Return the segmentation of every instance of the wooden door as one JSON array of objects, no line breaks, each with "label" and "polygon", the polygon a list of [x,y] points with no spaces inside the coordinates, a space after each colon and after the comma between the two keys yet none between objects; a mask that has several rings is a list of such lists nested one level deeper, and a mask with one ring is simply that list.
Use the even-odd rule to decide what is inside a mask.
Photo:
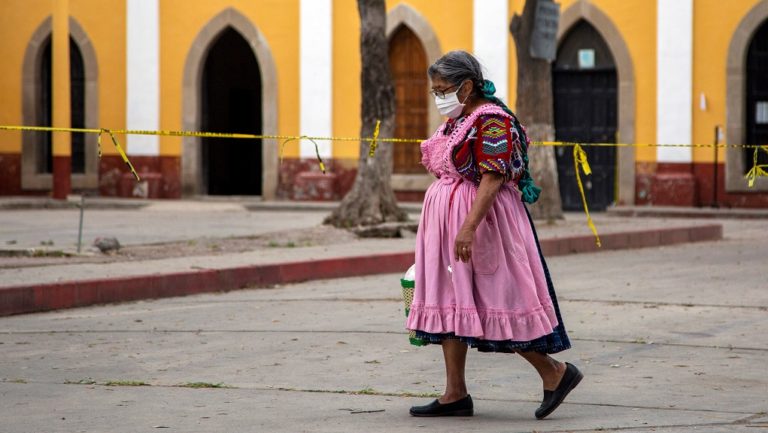
[{"label": "wooden door", "polygon": [[[402,26],[391,36],[389,44],[389,58],[396,98],[396,117],[395,138],[426,138],[428,133],[428,86],[426,54],[420,41],[414,33],[406,26]],[[419,145],[415,143],[395,143],[393,155],[393,172],[402,174],[417,173],[423,173],[424,169],[420,163],[421,158]]]}]

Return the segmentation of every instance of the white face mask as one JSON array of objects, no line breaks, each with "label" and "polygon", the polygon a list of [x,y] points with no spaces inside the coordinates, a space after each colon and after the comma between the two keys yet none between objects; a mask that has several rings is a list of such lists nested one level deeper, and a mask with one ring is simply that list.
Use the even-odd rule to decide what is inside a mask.
[{"label": "white face mask", "polygon": [[457,95],[463,84],[461,84],[457,90],[451,93],[446,93],[444,98],[440,98],[439,96],[435,96],[435,103],[440,114],[452,118],[458,117],[462,112],[465,106],[464,103],[468,97],[462,102],[460,102]]}]

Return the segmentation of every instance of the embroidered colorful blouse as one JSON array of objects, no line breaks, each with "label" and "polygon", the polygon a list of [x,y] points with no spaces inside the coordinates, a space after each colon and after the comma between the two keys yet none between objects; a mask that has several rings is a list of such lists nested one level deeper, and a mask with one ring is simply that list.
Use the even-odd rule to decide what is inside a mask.
[{"label": "embroidered colorful blouse", "polygon": [[[459,174],[464,178],[478,185],[484,173],[494,172],[504,177],[505,182],[512,182],[516,185],[524,171],[523,153],[520,133],[512,122],[510,118],[494,114],[485,114],[478,117],[470,129],[463,143],[455,146],[453,152],[453,162]],[[443,132],[446,136],[465,121],[465,116],[457,119],[449,119]]]}]

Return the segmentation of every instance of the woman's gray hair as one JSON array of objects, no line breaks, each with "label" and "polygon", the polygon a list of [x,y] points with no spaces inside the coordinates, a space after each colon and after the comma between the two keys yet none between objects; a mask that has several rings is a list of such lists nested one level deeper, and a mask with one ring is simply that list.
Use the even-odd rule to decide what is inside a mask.
[{"label": "woman's gray hair", "polygon": [[484,81],[482,67],[476,58],[466,51],[457,50],[446,53],[427,69],[428,75],[433,79],[437,77],[442,79],[454,85],[458,85],[466,80],[471,80],[474,84],[475,91],[479,91]]}]

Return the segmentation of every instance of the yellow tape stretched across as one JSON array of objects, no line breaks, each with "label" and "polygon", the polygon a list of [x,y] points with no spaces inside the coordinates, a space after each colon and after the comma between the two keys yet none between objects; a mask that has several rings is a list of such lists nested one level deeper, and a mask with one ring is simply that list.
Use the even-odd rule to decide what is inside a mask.
[{"label": "yellow tape stretched across", "polygon": [[[293,136],[289,135],[275,135],[166,130],[141,130],[94,128],[72,128],[0,125],[0,131],[27,131],[50,132],[90,133],[98,135],[99,157],[101,157],[101,137],[104,133],[108,134],[121,157],[138,181],[140,178],[114,134],[210,138],[283,140],[279,157],[282,162],[284,146],[290,141],[305,139],[313,142],[321,172],[326,173],[325,165],[320,155],[317,141],[356,142],[370,142],[369,157],[373,157],[379,143],[421,143],[425,139],[379,138],[380,122],[378,120],[372,137]],[[757,177],[768,177],[768,164],[758,164],[758,154],[761,149],[768,154],[768,146],[762,145],[728,144],[662,144],[640,143],[584,143],[544,141],[540,142],[532,142],[532,145],[561,147],[571,145],[574,149],[574,162],[576,169],[576,179],[581,195],[589,227],[595,235],[597,246],[601,244],[595,225],[590,216],[584,190],[579,171],[579,166],[587,176],[592,173],[583,147],[678,147],[701,148],[739,148],[743,149],[754,148],[753,166],[746,176],[749,187],[753,187]]]},{"label": "yellow tape stretched across", "polygon": [[[413,143],[421,143],[424,139],[383,138],[375,137],[343,137],[321,136],[291,135],[273,135],[238,133],[227,133],[171,130],[142,130],[120,129],[109,129],[113,134],[167,136],[179,137],[218,138],[247,139],[280,140],[290,140],[307,139],[313,141],[362,142],[369,142],[373,141],[382,142]],[[90,128],[72,128],[4,125],[0,125],[0,131],[22,131],[55,132],[90,133],[97,134],[103,131],[102,129]]]},{"label": "yellow tape stretched across", "polygon": [[[77,133],[89,133],[98,134],[108,130],[114,134],[168,136],[181,137],[218,138],[276,140],[292,140],[305,139],[313,141],[358,142],[401,143],[422,143],[426,138],[392,138],[370,137],[344,137],[322,136],[292,135],[273,135],[238,133],[226,133],[172,130],[145,130],[86,128],[70,128],[27,126],[18,126],[0,125],[0,131],[72,132]],[[582,143],[559,141],[532,141],[532,145],[561,147],[579,145],[583,147],[678,147],[701,148],[755,148],[766,147],[763,145],[735,144],[666,144],[644,143]]]}]

